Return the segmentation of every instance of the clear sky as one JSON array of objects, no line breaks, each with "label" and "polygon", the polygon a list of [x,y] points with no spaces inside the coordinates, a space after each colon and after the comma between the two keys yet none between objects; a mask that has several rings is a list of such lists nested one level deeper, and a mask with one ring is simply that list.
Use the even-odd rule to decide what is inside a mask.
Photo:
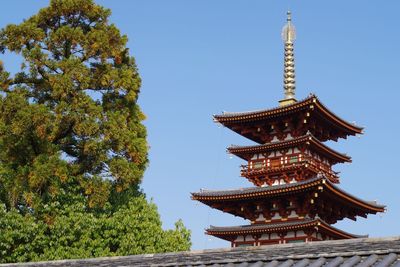
[{"label": "clear sky", "polygon": [[[399,65],[400,24],[399,20],[400,0],[377,1],[345,0],[330,1],[202,0],[158,0],[100,0],[96,2],[112,9],[112,20],[129,38],[130,51],[136,58],[143,84],[139,102],[147,117],[148,140],[151,146],[150,163],[144,177],[143,187],[148,197],[158,205],[164,228],[171,228],[178,218],[182,218],[185,224],[192,232],[193,249],[228,247],[229,243],[204,235],[204,229],[210,225],[225,226],[247,224],[244,220],[211,209],[190,199],[190,193],[202,188],[223,189],[252,186],[243,178],[239,177],[239,166],[245,162],[226,154],[225,148],[231,144],[252,144],[248,140],[213,123],[211,115],[227,111],[244,111],[275,107],[283,96],[282,82],[283,68],[283,46],[280,34],[286,19],[286,11],[290,8],[297,33],[295,47],[297,86],[297,99],[303,99],[311,92],[315,93],[326,106],[344,119],[365,127],[365,134],[359,138],[355,137],[330,143],[333,148],[352,156],[353,163],[335,167],[341,174],[341,188],[365,200],[377,200],[389,208],[383,215],[369,215],[368,219],[360,218],[355,222],[347,219],[335,225],[343,230],[357,234],[369,234],[373,237],[400,235],[400,176],[398,172],[400,144],[398,134],[400,130],[399,107],[400,94]],[[48,3],[44,0],[14,0],[2,3],[0,26],[20,22]],[[13,56],[0,56],[9,70],[16,69],[17,59]]]}]

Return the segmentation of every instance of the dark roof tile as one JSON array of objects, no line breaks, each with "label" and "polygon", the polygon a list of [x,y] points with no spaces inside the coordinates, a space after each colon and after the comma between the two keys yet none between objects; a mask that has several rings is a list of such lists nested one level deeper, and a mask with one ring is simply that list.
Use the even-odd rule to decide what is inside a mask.
[{"label": "dark roof tile", "polygon": [[172,266],[200,266],[209,267],[213,266],[234,267],[252,267],[257,266],[280,267],[318,267],[322,266],[331,267],[339,266],[358,267],[370,266],[379,267],[399,267],[400,263],[400,237],[394,237],[390,238],[370,238],[314,242],[310,243],[294,244],[272,245],[257,247],[234,248],[172,253],[140,255],[133,256],[75,260],[52,261],[46,262],[36,262],[21,264],[0,264],[1,267],[21,266],[22,267],[59,267],[63,266],[76,267],[120,267],[157,266],[161,267]]}]

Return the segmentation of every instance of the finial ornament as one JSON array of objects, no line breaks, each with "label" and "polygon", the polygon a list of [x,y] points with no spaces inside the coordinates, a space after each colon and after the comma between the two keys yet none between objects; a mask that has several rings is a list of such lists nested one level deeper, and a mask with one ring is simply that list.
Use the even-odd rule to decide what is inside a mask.
[{"label": "finial ornament", "polygon": [[282,28],[282,39],[284,42],[284,100],[279,101],[281,106],[291,104],[296,102],[295,95],[295,76],[294,53],[294,42],[296,38],[296,33],[295,28],[291,21],[292,20],[290,10],[287,13],[287,21],[286,25]]}]

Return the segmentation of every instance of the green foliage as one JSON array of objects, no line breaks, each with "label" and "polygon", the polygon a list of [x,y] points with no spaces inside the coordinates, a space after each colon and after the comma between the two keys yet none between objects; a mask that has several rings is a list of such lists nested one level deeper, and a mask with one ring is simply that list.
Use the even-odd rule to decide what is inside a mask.
[{"label": "green foliage", "polygon": [[109,23],[110,10],[97,5],[91,0],[51,0],[49,7],[42,9],[35,15],[18,25],[11,24],[0,31],[0,52],[13,52],[22,56],[23,62],[19,71],[13,75],[6,71],[0,61],[0,203],[4,204],[0,210],[0,258],[2,262],[88,257],[186,250],[190,248],[190,233],[179,220],[176,225],[176,229],[163,231],[155,205],[147,202],[138,188],[148,162],[147,153],[146,130],[142,123],[145,118],[137,103],[141,82],[134,59],[126,47],[127,39],[114,25]]},{"label": "green foliage", "polygon": [[17,210],[6,211],[4,206],[0,208],[0,262],[29,261],[64,259],[71,258],[86,258],[104,256],[129,255],[136,254],[187,250],[190,246],[190,233],[183,225],[181,221],[177,221],[175,230],[162,231],[161,222],[155,205],[146,201],[144,197],[134,197],[129,204],[110,214],[100,214],[86,213],[84,208],[77,205],[67,207],[55,215],[50,224],[42,220],[36,221],[30,214],[22,215]]}]

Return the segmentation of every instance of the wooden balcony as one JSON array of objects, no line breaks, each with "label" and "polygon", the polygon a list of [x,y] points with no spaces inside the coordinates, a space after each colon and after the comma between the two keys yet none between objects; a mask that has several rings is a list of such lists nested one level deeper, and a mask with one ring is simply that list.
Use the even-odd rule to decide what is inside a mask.
[{"label": "wooden balcony", "polygon": [[273,174],[286,173],[287,171],[300,169],[304,168],[314,172],[316,176],[318,173],[322,173],[329,179],[333,182],[337,183],[339,179],[338,172],[333,171],[330,166],[322,162],[311,157],[307,156],[300,157],[296,156],[297,157],[290,157],[290,159],[273,159],[268,162],[264,161],[265,160],[250,161],[248,165],[241,165],[241,176],[248,178],[256,176],[269,175]]}]

